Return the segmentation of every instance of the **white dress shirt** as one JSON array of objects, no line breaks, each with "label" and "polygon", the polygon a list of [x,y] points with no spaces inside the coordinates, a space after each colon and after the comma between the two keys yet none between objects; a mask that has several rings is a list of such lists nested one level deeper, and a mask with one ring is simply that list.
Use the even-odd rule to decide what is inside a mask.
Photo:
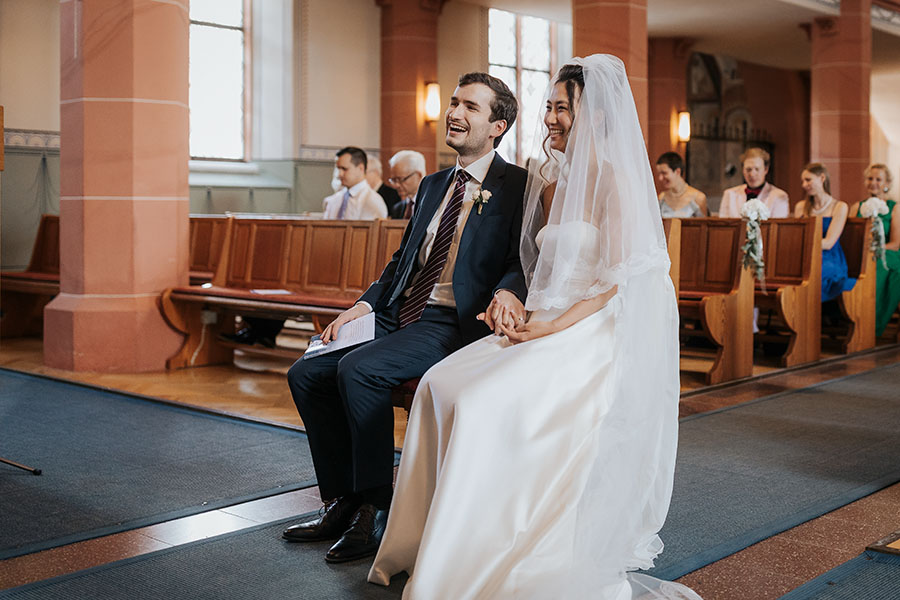
[{"label": "white dress shirt", "polygon": [[[427,303],[452,308],[456,306],[452,286],[452,282],[460,239],[474,202],[472,198],[473,193],[480,188],[489,170],[496,152],[492,149],[489,153],[480,158],[464,169],[471,176],[466,185],[465,194],[446,262]],[[440,222],[441,217],[451,198],[455,188],[457,172],[461,167],[458,161],[452,177],[450,185],[440,205],[429,224],[418,256],[419,266],[423,267],[430,253]]]},{"label": "white dress shirt", "polygon": [[[343,220],[372,220],[380,218],[387,218],[387,207],[382,197],[370,187],[365,179],[349,188],[350,196],[347,207],[343,216]],[[323,200],[324,210],[323,219],[338,219],[347,187],[342,189]]]},{"label": "white dress shirt", "polygon": [[[758,197],[770,210],[771,218],[788,218],[790,209],[789,198],[786,192],[766,182]],[[741,209],[747,200],[746,193],[746,183],[724,190],[717,217],[728,218],[741,218]]]}]

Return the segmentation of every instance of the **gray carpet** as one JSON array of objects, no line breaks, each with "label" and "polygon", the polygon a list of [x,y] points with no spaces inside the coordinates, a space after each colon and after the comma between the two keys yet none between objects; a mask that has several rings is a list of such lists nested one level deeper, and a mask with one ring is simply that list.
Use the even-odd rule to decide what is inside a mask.
[{"label": "gray carpet", "polygon": [[[900,378],[900,364],[805,389],[779,395],[683,421],[675,491],[670,516],[662,534],[666,547],[653,574],[669,580],[731,553],[768,536],[829,511],[900,480],[900,465],[895,450],[900,434],[900,400],[896,391]],[[138,598],[179,598],[248,600],[278,598],[398,598],[402,581],[398,578],[388,591],[364,582],[371,560],[342,566],[330,566],[322,559],[328,544],[290,545],[279,540],[283,522],[263,526],[0,592],[1,599]]]},{"label": "gray carpet", "polygon": [[298,431],[215,415],[94,388],[0,369],[0,456],[44,470],[40,477],[0,463],[0,559],[138,527],[316,484],[306,436]]},{"label": "gray carpet", "polygon": [[0,592],[0,599],[17,599],[71,600],[78,598],[97,600],[116,600],[127,599],[158,600],[188,599],[193,600],[271,600],[275,599],[334,600],[357,599],[376,600],[399,599],[406,576],[395,577],[389,589],[365,582],[371,560],[358,561],[341,565],[330,565],[322,559],[331,542],[308,544],[289,544],[279,538],[287,520],[156,552],[149,555],[87,570],[47,582],[40,582]]},{"label": "gray carpet", "polygon": [[673,499],[666,524],[660,534],[666,546],[650,573],[665,580],[676,578],[766,538],[849,503],[900,480],[900,461],[895,450],[900,440],[900,365],[889,366],[682,420]]},{"label": "gray carpet", "polygon": [[779,600],[900,600],[900,556],[868,551],[829,571],[783,596]]}]

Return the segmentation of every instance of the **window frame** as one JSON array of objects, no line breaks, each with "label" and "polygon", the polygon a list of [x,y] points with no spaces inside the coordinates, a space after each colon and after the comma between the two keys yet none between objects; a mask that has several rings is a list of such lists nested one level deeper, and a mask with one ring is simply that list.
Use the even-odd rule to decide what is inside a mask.
[{"label": "window frame", "polygon": [[[522,98],[522,75],[523,71],[536,72],[544,72],[548,73],[548,79],[552,79],[557,70],[558,36],[557,22],[543,17],[531,17],[540,18],[548,22],[549,26],[549,71],[522,67],[523,60],[522,37],[522,17],[530,16],[502,9],[489,9],[488,18],[488,23],[490,27],[490,10],[501,10],[515,16],[515,65],[511,65],[491,62],[488,57],[488,67],[495,66],[515,70],[517,95]],[[517,118],[514,126],[516,138],[516,155],[510,158],[517,164],[523,165],[531,149],[522,149],[524,125],[521,118]],[[490,57],[490,43],[488,39],[488,56]],[[523,112],[520,100],[519,115]]]},{"label": "window frame", "polygon": [[196,25],[243,32],[243,59],[242,69],[243,73],[242,100],[242,154],[241,158],[195,156],[189,152],[191,161],[245,163],[250,162],[252,109],[252,57],[251,53],[252,43],[252,19],[251,0],[242,0],[242,26],[236,26],[204,21],[189,19],[189,32],[191,26]]}]

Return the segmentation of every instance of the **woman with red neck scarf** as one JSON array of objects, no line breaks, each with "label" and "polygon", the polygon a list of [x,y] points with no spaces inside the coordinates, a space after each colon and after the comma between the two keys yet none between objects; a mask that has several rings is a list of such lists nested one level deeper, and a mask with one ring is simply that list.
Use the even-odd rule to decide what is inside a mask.
[{"label": "woman with red neck scarf", "polygon": [[720,205],[718,216],[725,218],[740,218],[743,205],[750,199],[757,198],[769,208],[771,218],[787,218],[789,214],[789,199],[787,193],[766,181],[771,156],[764,150],[760,148],[750,148],[741,155],[742,173],[746,183],[725,190]]}]

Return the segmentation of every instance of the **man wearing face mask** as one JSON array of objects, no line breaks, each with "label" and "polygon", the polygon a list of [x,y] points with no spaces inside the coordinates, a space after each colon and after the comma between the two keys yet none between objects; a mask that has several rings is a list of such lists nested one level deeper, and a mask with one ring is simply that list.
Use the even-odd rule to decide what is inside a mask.
[{"label": "man wearing face mask", "polygon": [[458,153],[457,165],[423,178],[416,193],[415,209],[400,246],[378,280],[371,285],[354,307],[339,315],[322,333],[322,342],[330,343],[343,325],[370,312],[375,312],[375,340],[294,363],[287,376],[291,392],[307,432],[321,495],[325,505],[318,518],[287,528],[282,537],[293,542],[337,540],[324,557],[329,562],[342,562],[375,555],[383,533],[391,500],[394,461],[392,387],[423,375],[431,366],[466,344],[500,329],[500,323],[512,326],[524,318],[525,281],[518,253],[526,171],[503,160],[494,150],[517,118],[518,102],[504,82],[483,72],[462,75],[445,115],[446,143]]},{"label": "man wearing face mask", "polygon": [[740,218],[743,205],[750,199],[757,198],[769,208],[772,218],[785,218],[789,216],[790,208],[788,194],[784,191],[767,182],[766,178],[770,162],[770,154],[761,148],[750,148],[741,155],[741,160],[743,176],[746,183],[725,190],[720,205],[718,216],[725,218]]}]

